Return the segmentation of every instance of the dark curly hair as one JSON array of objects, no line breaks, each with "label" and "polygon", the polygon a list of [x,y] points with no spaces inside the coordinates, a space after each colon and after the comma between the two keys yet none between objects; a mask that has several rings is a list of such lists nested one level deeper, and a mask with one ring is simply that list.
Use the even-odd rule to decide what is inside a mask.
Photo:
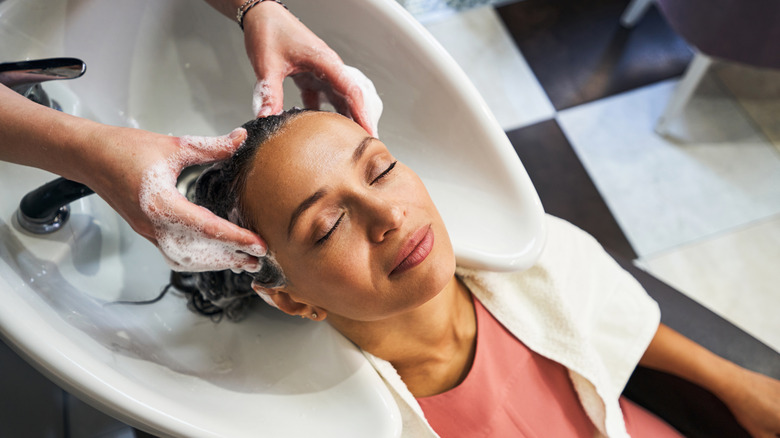
[{"label": "dark curly hair", "polygon": [[[240,194],[244,192],[248,171],[258,149],[294,118],[307,110],[295,108],[277,115],[255,119],[243,125],[248,134],[244,143],[230,159],[215,164],[203,172],[195,183],[193,202],[208,209],[218,216],[247,229],[253,230],[253,222],[245,216]],[[230,270],[192,273],[180,272],[171,272],[171,284],[188,298],[188,307],[195,312],[220,319],[223,315],[234,321],[243,317],[246,308],[259,298],[250,286],[254,281],[267,288],[277,287],[285,284],[286,280],[281,268],[270,253],[261,259],[262,267],[258,273],[235,273]]]}]

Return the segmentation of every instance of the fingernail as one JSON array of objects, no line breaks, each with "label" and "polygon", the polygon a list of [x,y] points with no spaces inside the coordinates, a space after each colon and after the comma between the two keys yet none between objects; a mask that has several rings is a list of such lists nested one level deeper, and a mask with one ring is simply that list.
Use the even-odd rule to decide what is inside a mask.
[{"label": "fingernail", "polygon": [[266,256],[267,252],[267,248],[266,247],[262,245],[256,244],[257,245],[252,245],[249,252],[257,257],[262,257]]},{"label": "fingernail", "polygon": [[235,128],[229,135],[230,139],[234,141],[244,136],[245,131],[246,132],[244,128]]}]

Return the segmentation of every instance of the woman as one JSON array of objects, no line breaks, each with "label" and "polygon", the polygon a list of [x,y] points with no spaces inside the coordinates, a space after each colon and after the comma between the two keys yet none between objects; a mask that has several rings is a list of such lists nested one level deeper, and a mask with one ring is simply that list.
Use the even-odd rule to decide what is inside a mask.
[{"label": "woman", "polygon": [[[619,396],[636,363],[682,376],[714,392],[729,406],[743,426],[755,436],[773,436],[780,432],[780,383],[727,362],[660,324],[658,307],[629,275],[620,269],[588,235],[561,220],[548,217],[549,238],[541,258],[532,269],[519,273],[488,273],[457,268],[447,230],[423,184],[414,172],[393,158],[385,145],[348,119],[332,113],[295,111],[247,123],[247,141],[233,158],[210,169],[198,181],[197,202],[225,218],[264,237],[271,255],[251,282],[252,289],[267,302],[289,314],[320,321],[325,320],[362,349],[389,386],[404,417],[404,436],[598,436],[676,436],[674,429]],[[209,314],[224,307],[234,317],[247,298],[249,279],[226,272],[197,274],[199,292],[191,292],[191,304]]]}]

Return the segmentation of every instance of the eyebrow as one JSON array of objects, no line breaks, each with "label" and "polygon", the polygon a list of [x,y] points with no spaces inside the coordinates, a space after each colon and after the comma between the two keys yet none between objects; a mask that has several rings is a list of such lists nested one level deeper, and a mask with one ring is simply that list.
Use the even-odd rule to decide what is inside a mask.
[{"label": "eyebrow", "polygon": [[352,163],[355,164],[358,162],[364,153],[371,141],[376,139],[373,137],[367,135],[360,143],[356,148],[353,153],[352,159]]},{"label": "eyebrow", "polygon": [[[294,226],[301,215],[324,197],[327,192],[326,188],[320,188],[320,189],[300,203],[292,214],[288,225],[287,236],[288,240],[290,239]],[[353,166],[358,163],[360,159],[364,154],[371,141],[377,139],[374,137],[368,136],[363,138],[354,151],[351,159]]]}]

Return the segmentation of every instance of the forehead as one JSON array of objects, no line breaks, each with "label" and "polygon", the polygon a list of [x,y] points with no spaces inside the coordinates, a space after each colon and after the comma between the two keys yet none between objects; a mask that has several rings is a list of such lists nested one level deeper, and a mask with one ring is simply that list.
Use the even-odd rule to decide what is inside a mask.
[{"label": "forehead", "polygon": [[284,128],[259,148],[249,170],[242,198],[247,215],[254,219],[258,232],[278,232],[266,228],[282,226],[299,203],[323,187],[327,187],[334,178],[344,171],[345,166],[350,166],[353,151],[368,134],[361,127],[350,120],[337,114],[322,112],[302,113],[290,121]]},{"label": "forehead", "polygon": [[254,167],[259,170],[272,168],[279,163],[285,163],[285,170],[290,171],[314,172],[311,166],[322,161],[331,161],[351,152],[355,147],[367,134],[361,127],[350,120],[338,114],[325,112],[312,112],[301,114],[291,120],[275,135],[270,138],[258,151],[255,157]]}]

